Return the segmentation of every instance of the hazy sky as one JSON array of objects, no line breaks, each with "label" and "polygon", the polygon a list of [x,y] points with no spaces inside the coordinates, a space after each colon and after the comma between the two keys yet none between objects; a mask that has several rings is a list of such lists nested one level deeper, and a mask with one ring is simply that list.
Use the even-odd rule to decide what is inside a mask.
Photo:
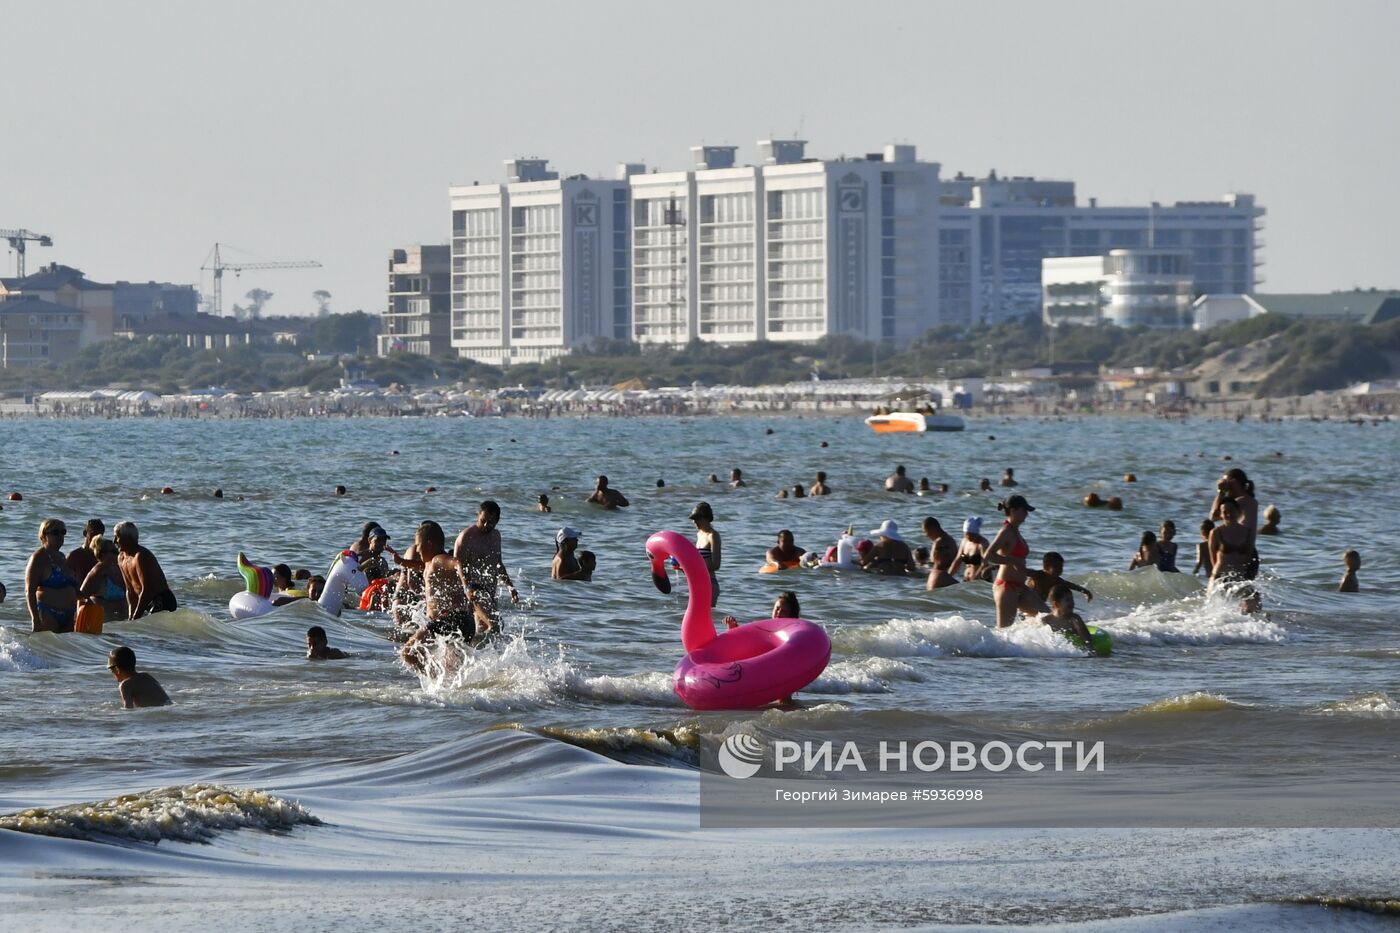
[{"label": "hazy sky", "polygon": [[[515,155],[545,155],[560,172],[606,175],[619,160],[682,169],[695,142],[738,144],[742,160],[754,160],[754,140],[801,131],[813,156],[863,153],[889,141],[911,142],[946,173],[987,171],[1076,180],[1080,197],[1115,205],[1216,197],[1228,191],[1253,192],[1266,208],[1263,292],[1400,285],[1400,54],[1400,2],[801,2],[613,3],[209,2],[9,2],[0,11],[6,89],[0,151],[0,227],[26,227],[55,237],[53,249],[30,248],[30,267],[56,260],[84,269],[92,278],[199,282],[201,265],[216,239],[266,259],[316,259],[324,269],[228,276],[225,304],[257,285],[275,293],[267,313],[310,313],[314,289],[329,289],[334,310],[382,309],[388,250],[402,244],[448,240],[448,185],[503,179],[502,160]],[[0,249],[6,275],[13,274],[13,253]]]}]

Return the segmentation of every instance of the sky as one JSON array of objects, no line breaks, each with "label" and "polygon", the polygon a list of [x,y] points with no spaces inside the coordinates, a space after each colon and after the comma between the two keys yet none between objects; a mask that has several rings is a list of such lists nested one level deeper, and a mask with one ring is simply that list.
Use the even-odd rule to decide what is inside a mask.
[{"label": "sky", "polygon": [[[685,168],[694,143],[737,144],[741,161],[756,161],[755,140],[801,134],[811,155],[830,158],[908,141],[946,174],[997,172],[1075,180],[1081,203],[1140,204],[1253,193],[1266,209],[1261,292],[1400,286],[1400,170],[1399,3],[1365,0],[1318,2],[829,2],[823,0],[475,3],[149,0],[13,2],[0,9],[7,115],[0,137],[0,228],[26,228],[53,236],[53,248],[29,247],[29,269],[57,260],[100,280],[210,282],[200,268],[216,240],[234,247],[224,259],[320,261],[322,268],[227,275],[225,309],[255,286],[274,292],[266,314],[312,314],[315,289],[329,290],[332,311],[383,309],[389,250],[410,243],[446,243],[450,232],[449,185],[504,181],[503,159],[538,154],[563,173],[611,176],[617,162],[638,160],[667,171]],[[14,253],[0,247],[5,275],[13,274]]]}]

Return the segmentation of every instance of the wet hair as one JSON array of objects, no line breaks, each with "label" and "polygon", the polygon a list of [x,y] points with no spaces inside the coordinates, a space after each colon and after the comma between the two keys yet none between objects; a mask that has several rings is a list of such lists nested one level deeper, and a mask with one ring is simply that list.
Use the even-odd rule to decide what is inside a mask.
[{"label": "wet hair", "polygon": [[597,488],[606,488],[608,484],[608,477],[605,475],[598,475],[596,481]]},{"label": "wet hair", "polygon": [[659,477],[656,481],[656,488],[665,488],[665,480]]},{"label": "wet hair", "polygon": [[327,634],[322,626],[317,625],[309,627],[306,633],[307,637],[315,641],[323,642],[327,641]]},{"label": "wet hair", "polygon": [[137,527],[133,522],[128,521],[124,521],[117,524],[113,530],[113,535],[114,539],[125,539],[129,540],[134,544],[139,542],[139,531]]},{"label": "wet hair", "polygon": [[805,493],[803,485],[799,483],[795,483],[792,488],[794,497],[805,497]]},{"label": "wet hair", "polygon": [[1246,473],[1240,467],[1236,467],[1229,470],[1225,475],[1229,478],[1239,483],[1247,495],[1253,496],[1255,487],[1253,482],[1248,478]]},{"label": "wet hair", "polygon": [[1344,565],[1350,569],[1360,569],[1361,560],[1359,552],[1353,549],[1348,549],[1343,555]]},{"label": "wet hair", "polygon": [[548,504],[549,498],[547,494],[541,493],[538,497],[537,501],[541,504]]},{"label": "wet hair", "polygon": [[335,488],[335,495],[340,496],[346,495],[347,491],[346,486],[337,484]]},{"label": "wet hair", "polygon": [[917,562],[927,562],[930,557],[929,549],[924,546],[919,546],[914,549],[914,556]]},{"label": "wet hair", "polygon": [[478,511],[495,516],[498,520],[501,514],[501,510],[497,502],[493,500],[485,500],[480,503]]},{"label": "wet hair", "polygon": [[1156,543],[1157,537],[1155,533],[1149,530],[1143,532],[1140,541],[1140,547],[1144,547]]},{"label": "wet hair", "polygon": [[442,528],[437,522],[430,520],[426,520],[421,523],[416,534],[422,535],[425,541],[434,544],[440,550],[445,548],[445,536]]},{"label": "wet hair", "polygon": [[731,469],[731,476],[736,478],[742,476],[742,470],[736,467]]},{"label": "wet hair", "polygon": [[1213,530],[1215,526],[1213,521],[1210,519],[1206,519],[1201,522],[1199,527],[1200,533],[1208,535]]},{"label": "wet hair", "polygon": [[777,534],[777,538],[782,539],[785,535],[789,538],[793,538],[794,536],[793,532],[789,529],[781,529]]},{"label": "wet hair", "polygon": [[1066,583],[1058,583],[1050,591],[1049,598],[1052,603],[1058,604],[1067,600],[1072,602],[1073,598],[1073,592]]},{"label": "wet hair", "polygon": [[1042,566],[1053,564],[1062,568],[1064,564],[1064,558],[1060,553],[1053,551],[1048,551],[1044,553],[1042,560]]},{"label": "wet hair", "polygon": [[819,483],[824,483],[827,478],[826,472],[822,471],[818,471],[816,474],[816,478]]},{"label": "wet hair", "polygon": [[786,617],[800,617],[800,606],[797,595],[794,591],[789,590],[787,591],[782,591],[777,598],[777,602],[781,604],[781,611],[791,612],[791,616],[783,616]]},{"label": "wet hair", "polygon": [[100,536],[105,533],[105,526],[101,519],[93,518],[86,521],[83,530],[84,537]]},{"label": "wet hair", "polygon": [[291,582],[292,576],[290,567],[284,563],[279,563],[273,567],[273,573],[274,577],[279,577],[289,582]]},{"label": "wet hair", "polygon": [[596,568],[597,560],[596,554],[590,550],[584,550],[578,552],[577,556],[581,567],[592,567]]},{"label": "wet hair", "polygon": [[39,537],[42,538],[49,535],[54,534],[66,535],[66,525],[62,520],[55,518],[47,518],[41,524],[39,530]]},{"label": "wet hair", "polygon": [[906,471],[904,465],[900,464],[896,466],[895,473],[898,475],[904,475]]},{"label": "wet hair", "polygon": [[131,648],[123,645],[113,649],[109,654],[109,661],[116,669],[124,671],[135,671],[136,661],[134,652]]}]

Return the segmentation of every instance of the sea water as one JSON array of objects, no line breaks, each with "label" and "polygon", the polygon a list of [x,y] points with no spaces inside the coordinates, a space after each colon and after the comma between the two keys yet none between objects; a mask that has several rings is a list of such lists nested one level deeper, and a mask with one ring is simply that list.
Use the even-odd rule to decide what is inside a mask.
[{"label": "sea water", "polygon": [[[669,929],[707,924],[820,928],[1059,922],[1147,929],[1269,927],[1369,920],[1322,903],[1381,909],[1395,896],[1400,839],[1390,830],[701,830],[696,812],[700,740],[741,730],[829,731],[871,719],[912,729],[950,709],[1006,717],[1049,711],[1107,723],[1137,743],[1190,738],[1224,748],[1264,723],[1307,740],[1317,721],[1341,721],[1394,761],[1400,700],[1400,543],[1389,525],[1397,426],[1315,422],[973,419],[965,433],[873,437],[857,418],[102,421],[0,421],[0,493],[23,492],[0,516],[0,723],[0,898],[23,929],[137,925],[204,929],[565,928]],[[321,572],[369,519],[382,523],[402,550],[423,518],[456,535],[487,497],[501,503],[504,558],[523,600],[504,615],[507,638],[441,675],[420,679],[398,662],[382,615],[351,612],[332,620],[305,604],[234,624],[226,601],[242,588],[235,555]],[[915,544],[921,519],[932,514],[955,536],[970,515],[995,534],[999,495],[976,490],[1010,466],[1035,509],[1023,529],[1033,555],[1059,550],[1070,578],[1095,592],[1078,611],[1115,635],[1114,657],[1093,662],[1035,622],[995,630],[990,586],[979,582],[926,593],[921,580],[825,572],[757,573],[778,529],[792,529],[800,546],[822,550],[850,524],[861,534],[892,518]],[[693,714],[670,691],[686,588],[664,597],[652,588],[643,542],[654,529],[692,530],[686,517],[699,500],[711,502],[723,541],[719,612],[761,619],[784,588],[833,636],[833,661],[793,711]],[[23,568],[46,516],[65,519],[73,548],[86,518],[136,522],[178,594],[180,611],[107,626],[103,636],[31,634],[23,598]],[[1249,616],[1190,576],[1126,570],[1141,533],[1173,519],[1186,572],[1219,474],[1233,465],[1249,471],[1261,502],[1282,509],[1284,534],[1260,539],[1265,615]],[[104,657],[126,643],[176,701],[170,708],[122,712]],[[593,584],[549,580],[555,529],[576,527],[599,562]],[[883,479],[899,463],[951,491],[924,497],[883,493]],[[350,660],[307,663],[303,633],[319,623]],[[583,502],[601,472],[633,502],[612,513]],[[1361,593],[1335,593],[1345,548],[1362,552]],[[811,481],[826,470],[833,496],[778,500],[778,488]],[[1123,497],[1121,513],[1081,506],[1087,492]],[[746,488],[706,481],[741,467]],[[549,494],[554,512],[535,511],[538,494]]]}]

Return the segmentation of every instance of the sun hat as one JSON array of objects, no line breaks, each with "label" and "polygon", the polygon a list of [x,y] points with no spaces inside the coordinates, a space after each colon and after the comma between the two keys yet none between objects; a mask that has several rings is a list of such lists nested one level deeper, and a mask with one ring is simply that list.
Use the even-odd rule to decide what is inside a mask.
[{"label": "sun hat", "polygon": [[880,527],[868,532],[873,536],[882,537],[898,541],[904,540],[898,530],[897,524],[892,520],[885,520]]},{"label": "sun hat", "polygon": [[963,530],[965,534],[979,534],[982,523],[982,518],[975,516],[966,519],[963,524]]},{"label": "sun hat", "polygon": [[581,532],[574,528],[566,526],[559,529],[556,533],[555,539],[557,544],[561,545],[565,540],[570,539],[578,540],[581,536]]}]

